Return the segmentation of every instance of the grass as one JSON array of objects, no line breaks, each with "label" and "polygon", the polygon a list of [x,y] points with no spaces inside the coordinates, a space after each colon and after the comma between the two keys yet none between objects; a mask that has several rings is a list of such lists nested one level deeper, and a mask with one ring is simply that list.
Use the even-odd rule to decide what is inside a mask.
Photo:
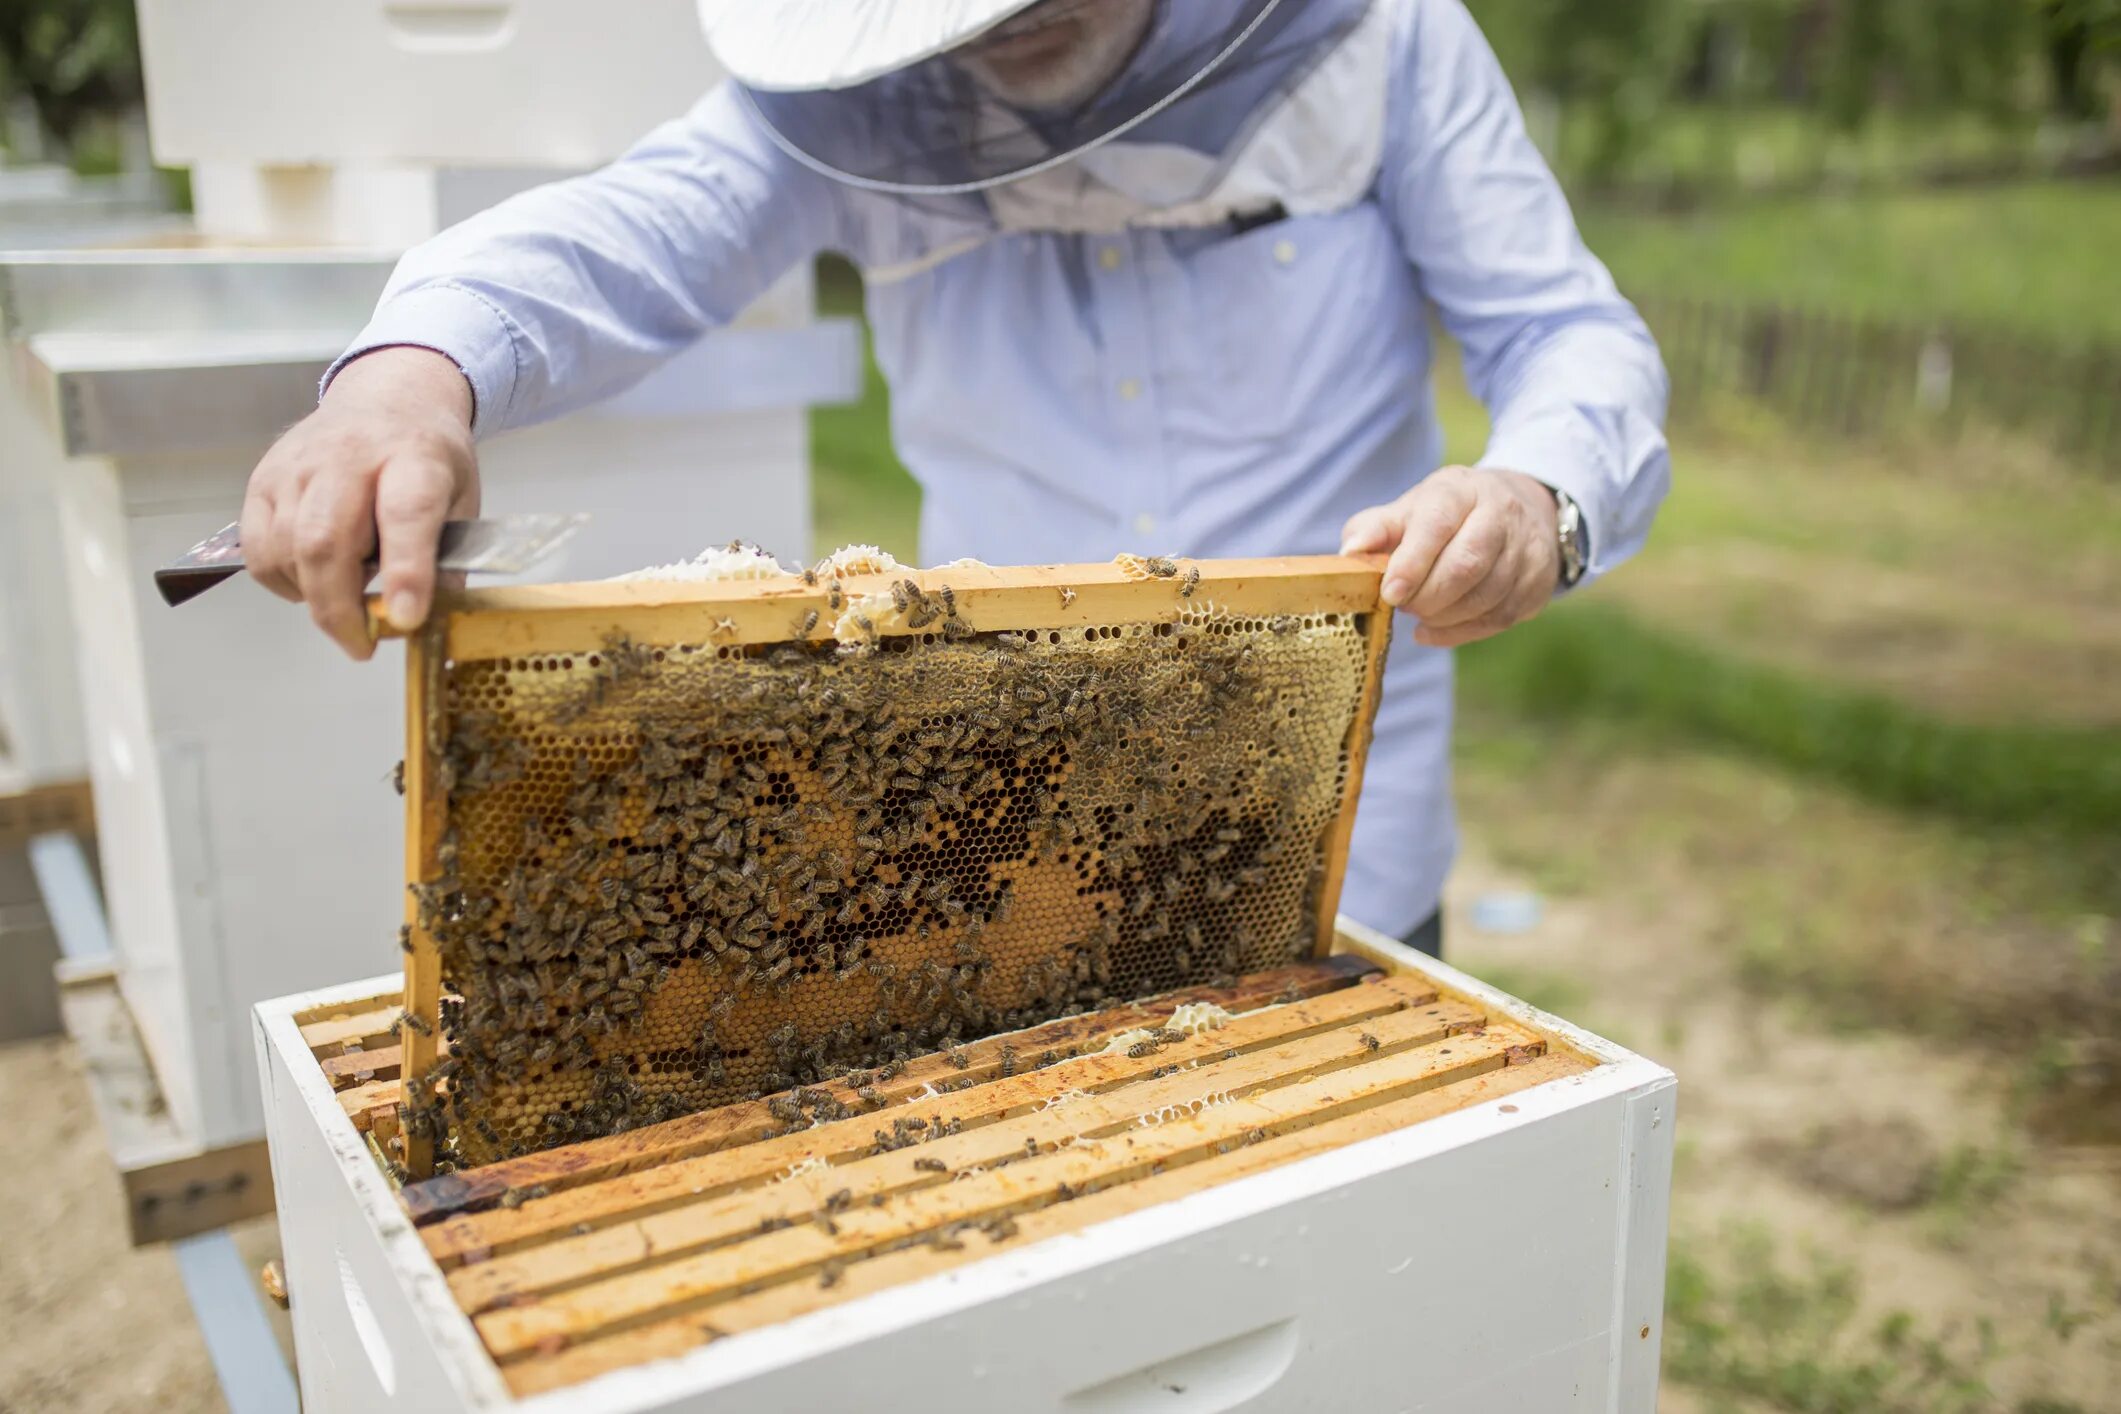
[{"label": "grass", "polygon": [[1786,301],[1851,314],[1921,322],[1938,319],[2030,330],[2068,341],[2121,338],[2121,300],[2091,298],[2121,241],[2121,181],[2087,181],[1917,192],[1876,193],[1743,203],[1676,216],[1587,206],[1578,213],[1587,243],[1609,264],[1623,289],[1668,295]]},{"label": "grass", "polygon": [[[811,413],[815,553],[821,555],[849,543],[876,543],[909,563],[918,556],[919,488],[894,452],[890,430],[888,389],[872,354],[865,346],[865,381],[861,401],[850,406],[817,408]],[[824,261],[819,266],[819,307],[827,315],[858,317],[863,313],[859,276],[841,261]]]},{"label": "grass", "polygon": [[[1680,191],[1693,195],[1735,197],[1747,192],[1818,184],[1887,186],[1911,183],[1944,169],[1993,168],[2032,163],[2040,157],[2037,131],[2030,123],[2002,124],[1977,113],[1881,111],[1855,131],[1839,129],[1815,110],[1789,105],[1735,104],[1673,104],[1662,108],[1618,167],[1599,184],[1606,188],[1650,193]],[[1600,134],[1597,121],[1579,121],[1566,109],[1550,115],[1534,104],[1532,122],[1553,151],[1556,168],[1573,187],[1584,185]]]},{"label": "grass", "polygon": [[2015,1187],[2026,1169],[2023,1155],[2012,1145],[1960,1144],[1944,1155],[1937,1167],[1934,1184],[1925,1216],[1933,1239],[1946,1247],[1962,1247],[1979,1222]]},{"label": "grass", "polygon": [[1460,653],[1461,679],[1469,701],[1538,717],[1597,717],[1625,723],[1644,741],[1686,740],[1727,745],[1786,768],[1832,779],[1888,804],[1946,813],[1979,823],[2032,826],[2109,838],[2121,813],[2121,730],[1974,726],[1940,720],[1900,703],[1745,662],[1728,653],[1651,628],[1616,606],[1588,599],[1559,609]]},{"label": "grass", "polygon": [[1766,1230],[1745,1226],[1706,1241],[1674,1241],[1667,1270],[1664,1366],[1667,1379],[1710,1393],[1740,1397],[1799,1414],[1976,1414],[1994,1407],[1984,1372],[1996,1355],[1992,1336],[1983,1328],[1970,1335],[1926,1330],[1906,1311],[1891,1312],[1872,1323],[1862,1319],[1861,1284],[1852,1268],[1815,1253],[1798,1263],[1788,1262]]},{"label": "grass", "polygon": [[[1696,740],[1627,714],[1534,710],[1492,700],[1470,681],[1462,698],[1455,759],[1457,796],[1467,828],[1504,867],[1559,895],[1579,894],[1653,918],[1678,910],[1702,948],[1732,960],[1739,986],[1825,1030],[1893,1029],[1956,1041],[1973,1036],[2024,1075],[2017,1111],[2041,1133],[2093,1143],[2121,1131],[2121,954],[2121,880],[2108,836],[2061,836],[2041,827],[2005,826],[1876,804],[1838,779],[1798,772],[1717,741]],[[1571,782],[1566,809],[1527,808],[1557,781]]]}]

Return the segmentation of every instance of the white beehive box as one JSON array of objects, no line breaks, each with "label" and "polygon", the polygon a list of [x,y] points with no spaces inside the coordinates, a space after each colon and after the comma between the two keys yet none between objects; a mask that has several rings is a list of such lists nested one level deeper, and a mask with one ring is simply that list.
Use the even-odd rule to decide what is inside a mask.
[{"label": "white beehive box", "polygon": [[20,781],[75,780],[85,775],[85,752],[70,623],[64,598],[56,494],[25,458],[7,452],[29,434],[27,412],[10,388],[0,383],[0,739],[0,766]]},{"label": "white beehive box", "polygon": [[[158,161],[193,167],[197,242],[177,248],[14,256],[0,262],[0,322],[18,398],[0,454],[60,529],[39,539],[49,563],[20,562],[51,611],[8,626],[8,642],[46,640],[64,615],[85,699],[71,749],[93,777],[102,826],[100,844],[121,988],[178,1131],[201,1150],[255,1141],[262,1123],[243,1019],[255,1001],[389,963],[399,901],[388,879],[397,802],[386,783],[403,723],[393,678],[343,662],[300,614],[245,584],[176,614],[155,600],[150,571],[235,517],[249,470],[277,432],[312,406],[317,375],[364,323],[400,248],[531,183],[608,160],[717,82],[689,0],[603,6],[568,0],[465,4],[432,0],[216,0],[201,4],[154,0],[139,7],[151,133]],[[816,323],[807,271],[785,280],[726,330],[599,409],[483,446],[485,512],[587,510],[592,526],[539,574],[578,580],[671,560],[736,534],[801,555],[809,542],[807,406],[858,393],[860,348],[851,325]],[[72,714],[62,710],[50,736],[54,759],[66,757]]]},{"label": "white beehive box", "polygon": [[[1033,1160],[1017,1188],[991,1174],[922,1188],[927,1196],[982,1192],[1022,1216],[1022,1235],[965,1237],[968,1249],[875,1255],[816,1281],[814,1265],[746,1300],[748,1323],[704,1302],[720,1247],[689,1258],[640,1239],[704,1211],[679,1188],[636,1224],[613,1214],[535,1248],[531,1239],[466,1250],[464,1233],[480,1222],[536,1227],[540,1206],[584,1202],[582,1186],[417,1228],[334,1083],[361,1055],[318,1058],[384,1022],[354,1014],[395,997],[395,976],[280,1000],[257,1009],[258,1044],[304,1406],[310,1410],[790,1411],[849,1407],[932,1410],[1649,1410],[1655,1407],[1675,1092],[1668,1071],[1345,921],[1338,949],[1401,994],[1474,1019],[1422,1038],[1384,1018],[1341,1028],[1298,1015],[1287,1034],[1310,1038],[1275,1055],[1348,1049],[1320,1078],[1269,1093],[1338,1104],[1351,1142],[1329,1143],[1333,1129],[1265,1107],[1265,1127],[1147,1178],[1044,1204],[1034,1194],[1075,1157],[1057,1150]],[[782,1241],[813,1241],[798,1194],[869,1181],[890,1204],[839,1206],[842,1226],[891,1221],[919,1177],[863,1177],[886,1159],[853,1157],[828,1175],[759,1180],[759,1212],[799,1214]],[[1209,1107],[1092,1142],[1177,1154],[1172,1129],[1254,1121]],[[1354,1106],[1368,1075],[1356,1030],[1399,1070],[1398,1111]],[[541,1290],[515,1290],[537,1263],[617,1246],[624,1277],[550,1266]],[[677,1319],[625,1305],[658,1270],[667,1273]],[[608,1160],[604,1187],[656,1183],[656,1173]],[[1212,1056],[1228,1029],[1193,1044],[1194,1065],[1234,1064],[1235,1050]],[[1043,1124],[1019,1106],[972,1136]],[[1106,1053],[1051,1070],[1059,1086],[1074,1066],[1125,1067]],[[1454,1046],[1509,1050],[1477,1062]],[[1359,986],[1339,994],[1341,1008],[1368,1000]],[[1273,1006],[1229,1023],[1267,1025]]]},{"label": "white beehive box", "polygon": [[[56,498],[61,533],[38,593],[70,613],[119,981],[179,1131],[203,1149],[257,1138],[262,1122],[244,1018],[254,1002],[390,962],[401,903],[392,878],[400,807],[388,780],[402,745],[402,702],[397,675],[344,661],[298,610],[242,582],[177,611],[158,601],[151,572],[236,516],[250,469],[278,431],[313,404],[316,375],[361,324],[391,265],[387,256],[181,250],[9,257],[0,262],[12,367],[27,415],[10,420],[6,458]],[[539,573],[579,580],[673,559],[738,533],[801,554],[809,540],[807,405],[854,394],[860,353],[851,327],[810,323],[807,276],[784,284],[738,328],[710,338],[626,396],[572,419],[496,439],[482,448],[486,512],[588,510],[590,527]]]},{"label": "white beehive box", "polygon": [[[84,777],[86,761],[70,622],[66,607],[55,488],[34,474],[32,459],[5,451],[33,433],[32,412],[5,378],[0,378],[0,772],[11,771],[18,781],[63,781]],[[0,247],[39,249],[148,238],[177,225],[154,173],[87,181],[58,166],[0,170]]]},{"label": "white beehive box", "polygon": [[654,125],[688,108],[718,77],[696,21],[693,0],[629,0],[621,5],[562,0],[140,0],[139,25],[154,151],[164,165],[243,163],[277,166],[517,166],[585,168],[611,159]]}]

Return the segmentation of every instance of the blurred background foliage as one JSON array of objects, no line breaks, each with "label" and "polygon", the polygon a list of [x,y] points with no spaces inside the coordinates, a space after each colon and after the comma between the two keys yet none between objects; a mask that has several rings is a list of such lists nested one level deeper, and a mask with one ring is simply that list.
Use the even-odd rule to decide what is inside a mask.
[{"label": "blurred background foliage", "polygon": [[[2033,136],[2062,124],[2099,123],[2113,103],[2111,50],[2121,35],[2121,5],[2114,0],[1599,0],[1473,0],[1473,7],[1519,86],[1531,90],[1534,121],[1568,177],[1598,184],[1624,179],[1708,188],[1863,171],[1847,141],[1875,126],[1887,133],[1901,175],[1913,166],[2031,153]],[[1785,120],[1761,127],[1768,112]]]},{"label": "blurred background foliage", "polygon": [[135,14],[131,0],[0,0],[0,95],[12,109],[6,135],[11,146],[37,146],[73,161],[79,171],[108,171],[117,157],[108,140],[98,142],[112,124],[134,116],[143,100]]}]

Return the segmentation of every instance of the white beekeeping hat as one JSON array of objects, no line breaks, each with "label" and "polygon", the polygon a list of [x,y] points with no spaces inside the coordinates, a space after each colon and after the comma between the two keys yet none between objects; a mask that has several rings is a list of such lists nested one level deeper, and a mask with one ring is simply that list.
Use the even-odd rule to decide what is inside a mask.
[{"label": "white beekeeping hat", "polygon": [[777,143],[800,161],[851,186],[911,196],[977,192],[1058,166],[1123,136],[1218,157],[1338,39],[1349,33],[1374,0],[697,0],[708,42]]},{"label": "white beekeeping hat", "polygon": [[698,13],[710,45],[723,68],[748,88],[765,91],[846,89],[942,54],[1036,4],[1039,0],[698,0]]}]

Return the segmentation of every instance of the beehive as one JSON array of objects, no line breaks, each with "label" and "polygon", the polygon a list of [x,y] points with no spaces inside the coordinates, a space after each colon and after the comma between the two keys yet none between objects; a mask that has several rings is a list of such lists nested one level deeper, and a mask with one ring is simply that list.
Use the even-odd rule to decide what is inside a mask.
[{"label": "beehive", "polygon": [[461,596],[408,646],[406,1089],[399,1133],[382,1136],[413,1174],[492,1162],[770,1094],[786,1125],[839,1119],[849,1103],[816,1086],[1014,1029],[1189,985],[1229,984],[1326,948],[1389,624],[1371,564],[1340,558],[995,569],[968,562],[925,572],[851,559],[799,576],[734,556],[742,578],[484,591]]},{"label": "beehive", "polygon": [[[1246,1179],[1478,1107],[1535,1115],[1560,1082],[1620,1068],[1609,1048],[1592,1049],[1485,993],[1442,985],[1400,948],[1343,933],[1337,955],[1058,1020],[914,1059],[890,1077],[847,1077],[818,1088],[848,1113],[787,1124],[769,1096],[408,1185],[390,1212],[407,1241],[402,1270],[418,1273],[424,1340],[461,1328],[482,1355],[456,1376],[493,1383],[494,1403],[577,1389],[585,1383],[988,1263]],[[372,1127],[394,1103],[396,1058],[384,1032],[398,997],[349,991],[332,1002],[289,1003],[286,1045],[306,1051],[302,1086],[331,1085],[319,1099],[338,1122]],[[967,1407],[1046,1407],[1061,1390],[1007,1385],[990,1404],[972,1397],[962,1348],[934,1376]],[[785,1396],[708,1404],[709,1408],[820,1407]],[[1215,1304],[1216,1286],[1177,1278],[1192,1303]],[[1430,1266],[1423,1291],[1448,1290],[1455,1267]],[[322,1313],[338,1300],[325,1273],[311,1305]],[[350,1384],[318,1407],[364,1407]],[[1436,1213],[1398,1206],[1398,1219],[1430,1228]],[[1595,1229],[1565,1201],[1555,1221]],[[1316,1390],[1287,1407],[1335,1407]],[[1594,1173],[1586,1186],[1612,1201],[1612,1185]],[[1377,1321],[1380,1303],[1356,1300],[1364,1320]],[[1393,1241],[1381,1222],[1364,1245]],[[354,1366],[337,1350],[329,1368]],[[1601,1155],[1618,1149],[1603,1129]]]}]

